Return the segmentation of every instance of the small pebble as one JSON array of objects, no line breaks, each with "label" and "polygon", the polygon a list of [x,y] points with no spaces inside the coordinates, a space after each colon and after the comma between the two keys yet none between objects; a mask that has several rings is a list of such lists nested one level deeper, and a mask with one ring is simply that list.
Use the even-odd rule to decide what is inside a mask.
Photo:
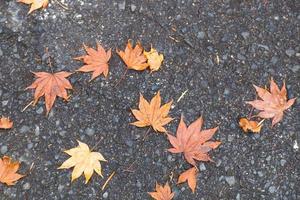
[{"label": "small pebble", "polygon": [[200,39],[204,39],[205,35],[205,32],[201,32],[203,31],[199,32],[198,31],[197,38]]},{"label": "small pebble", "polygon": [[227,183],[231,186],[233,186],[235,183],[235,177],[233,176],[226,176],[225,179]]},{"label": "small pebble", "polygon": [[299,71],[300,71],[300,65],[296,65],[290,68],[294,73],[295,73]]},{"label": "small pebble", "polygon": [[276,187],[274,186],[270,186],[272,187],[268,187],[270,188],[268,189],[270,193],[274,193],[276,191]]},{"label": "small pebble", "polygon": [[241,34],[242,36],[245,40],[249,37],[250,33],[248,32],[242,32]]},{"label": "small pebble", "polygon": [[106,192],[102,195],[104,199],[108,198],[108,192]]},{"label": "small pebble", "polygon": [[5,145],[1,146],[1,149],[0,150],[1,154],[5,154],[8,150],[8,147]]},{"label": "small pebble", "polygon": [[88,136],[93,136],[95,132],[95,130],[91,128],[87,128],[85,132]]},{"label": "small pebble", "polygon": [[127,1],[122,1],[124,2],[119,3],[118,6],[120,10],[125,10],[126,2]]},{"label": "small pebble", "polygon": [[131,5],[131,10],[133,13],[136,9],[136,5],[132,4]]},{"label": "small pebble", "polygon": [[42,114],[43,112],[43,107],[39,107],[36,111],[37,114]]},{"label": "small pebble", "polygon": [[201,163],[199,167],[200,169],[200,171],[205,171],[206,169],[205,165],[202,163]]},{"label": "small pebble", "polygon": [[294,55],[295,54],[295,50],[294,50],[290,48],[291,49],[289,49],[285,51],[286,55],[290,57]]},{"label": "small pebble", "polygon": [[28,182],[24,184],[23,187],[24,190],[29,190],[31,186],[30,183],[29,184]]},{"label": "small pebble", "polygon": [[26,133],[30,131],[30,127],[25,125],[23,125],[19,131],[21,132],[19,133]]}]

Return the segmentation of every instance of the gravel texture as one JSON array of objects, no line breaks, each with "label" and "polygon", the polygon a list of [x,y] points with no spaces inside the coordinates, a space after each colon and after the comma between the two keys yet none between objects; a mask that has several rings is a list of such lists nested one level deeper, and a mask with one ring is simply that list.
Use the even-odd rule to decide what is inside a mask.
[{"label": "gravel texture", "polygon": [[[245,101],[255,99],[255,91],[252,85],[266,86],[271,77],[281,84],[285,79],[290,97],[300,97],[300,71],[299,62],[300,56],[299,35],[300,5],[298,0],[249,0],[189,0],[139,1],[63,0],[69,10],[63,9],[56,1],[52,1],[47,9],[27,15],[29,7],[12,0],[5,0],[0,2],[0,114],[11,117],[15,123],[14,128],[8,131],[0,131],[0,155],[8,155],[22,162],[20,172],[28,175],[11,188],[0,184],[0,199],[28,199],[32,200],[47,199],[102,199],[121,200],[150,199],[147,191],[153,191],[156,181],[162,184],[169,180],[177,200],[210,199],[269,199],[292,200],[300,199],[300,167],[299,163],[300,125],[300,100],[286,113],[282,122],[271,128],[269,119],[265,124],[261,133],[256,135],[245,135],[239,128],[237,122],[239,117],[248,115],[250,107],[245,105]],[[84,54],[82,43],[94,47],[97,39],[105,48],[122,49],[129,38],[136,40],[140,40],[148,51],[151,44],[165,55],[165,60],[161,70],[156,73],[129,71],[124,80],[117,87],[113,87],[125,71],[124,65],[115,52],[110,62],[110,76],[106,79],[101,76],[89,84],[90,74],[73,74],[70,79],[74,87],[69,103],[58,98],[48,117],[45,117],[45,109],[43,101],[21,113],[21,110],[33,99],[33,92],[23,90],[35,80],[30,71],[51,71],[46,64],[47,56],[44,49],[48,47],[52,59],[54,71],[73,71],[83,65],[71,58]],[[137,107],[139,92],[149,99],[160,89],[164,102],[174,99],[174,106],[169,114],[176,119],[166,127],[171,132],[175,132],[181,115],[183,113],[188,124],[203,114],[205,121],[204,128],[220,127],[214,139],[222,141],[222,145],[210,154],[216,163],[199,163],[200,172],[196,191],[193,195],[186,184],[176,185],[178,174],[189,167],[181,155],[172,155],[165,150],[171,146],[164,135],[151,132],[142,146],[141,140],[147,130],[128,125],[135,120],[129,110]],[[95,174],[86,186],[82,177],[70,184],[71,170],[57,170],[58,166],[69,157],[62,152],[77,145],[76,140],[80,140],[92,147],[98,143],[95,149],[103,154],[109,162],[103,164],[104,180]],[[107,178],[113,171],[117,172],[104,191],[100,190]],[[186,94],[178,103],[177,100],[186,89]],[[132,164],[132,172],[123,171]],[[173,173],[174,179],[169,179]]]}]

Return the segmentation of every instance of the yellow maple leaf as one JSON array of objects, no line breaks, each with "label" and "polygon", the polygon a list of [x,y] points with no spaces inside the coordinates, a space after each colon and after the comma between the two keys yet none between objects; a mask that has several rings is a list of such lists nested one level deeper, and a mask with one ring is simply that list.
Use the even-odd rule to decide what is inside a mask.
[{"label": "yellow maple leaf", "polygon": [[98,152],[91,152],[87,144],[77,141],[79,144],[79,146],[65,151],[64,152],[71,156],[71,157],[62,164],[58,169],[68,169],[74,167],[74,169],[72,173],[72,177],[71,182],[78,178],[84,173],[85,179],[86,177],[86,182],[87,184],[93,174],[94,170],[98,175],[100,175],[102,178],[101,165],[99,161],[106,161],[102,154]]},{"label": "yellow maple leaf", "polygon": [[18,2],[26,4],[31,4],[31,7],[28,13],[29,14],[35,10],[42,8],[42,7],[45,8],[48,6],[49,2],[49,0],[20,0],[16,1]]},{"label": "yellow maple leaf", "polygon": [[147,59],[147,62],[151,71],[155,71],[159,70],[160,67],[164,59],[164,58],[163,54],[159,54],[156,49],[155,49],[151,47],[151,50],[148,52],[144,51],[144,54]]}]

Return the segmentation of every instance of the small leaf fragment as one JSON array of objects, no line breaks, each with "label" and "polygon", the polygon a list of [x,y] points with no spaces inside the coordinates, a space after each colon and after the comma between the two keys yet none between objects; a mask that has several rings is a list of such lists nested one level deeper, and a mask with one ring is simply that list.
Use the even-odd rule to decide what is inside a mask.
[{"label": "small leaf fragment", "polygon": [[260,122],[249,120],[246,118],[242,118],[239,120],[239,124],[241,128],[242,128],[245,133],[249,132],[258,133],[260,132],[263,125],[262,122]]},{"label": "small leaf fragment", "polygon": [[29,10],[28,14],[29,14],[35,10],[42,8],[46,8],[48,6],[49,2],[49,0],[18,0],[17,2],[23,3],[26,4],[31,4],[30,10]]},{"label": "small leaf fragment", "polygon": [[180,174],[179,179],[178,177],[178,182],[176,183],[180,184],[183,183],[187,181],[188,183],[188,185],[194,194],[197,182],[197,177],[198,171],[196,167],[193,167],[189,169]]},{"label": "small leaf fragment", "polygon": [[13,123],[10,119],[5,117],[1,117],[0,122],[0,129],[8,129],[12,128],[13,124]]}]

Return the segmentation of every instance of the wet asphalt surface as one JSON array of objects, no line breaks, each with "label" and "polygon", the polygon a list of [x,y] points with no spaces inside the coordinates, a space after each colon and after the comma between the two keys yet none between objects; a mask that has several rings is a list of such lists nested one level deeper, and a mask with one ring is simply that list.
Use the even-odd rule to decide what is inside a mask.
[{"label": "wet asphalt surface", "polygon": [[[68,10],[61,7],[56,1],[52,1],[46,10],[40,10],[27,17],[29,7],[11,0],[1,0],[0,7],[0,114],[11,117],[15,124],[12,130],[0,131],[0,156],[8,155],[22,162],[20,172],[28,175],[11,188],[0,184],[0,199],[109,199],[114,200],[151,199],[147,192],[154,190],[155,182],[164,183],[169,180],[177,200],[210,199],[272,199],[295,200],[300,198],[300,167],[299,163],[300,125],[300,105],[299,101],[286,113],[282,122],[271,129],[270,120],[265,123],[261,134],[246,135],[239,128],[237,122],[239,117],[248,115],[251,109],[245,102],[256,98],[252,83],[261,86],[268,85],[271,76],[281,85],[284,79],[287,84],[289,98],[300,96],[300,37],[300,3],[296,0],[270,0],[266,3],[262,0],[210,0],[164,1],[152,0],[135,1],[65,0]],[[210,153],[215,163],[198,162],[200,171],[195,194],[192,194],[186,184],[175,185],[179,173],[190,167],[180,154],[174,155],[165,150],[171,146],[164,135],[151,131],[145,143],[140,142],[148,128],[137,128],[128,124],[136,120],[129,110],[138,106],[139,92],[149,99],[160,89],[164,102],[175,100],[170,115],[175,118],[166,128],[171,132],[175,133],[181,113],[189,124],[202,114],[204,118],[204,128],[220,127],[213,139],[222,141],[222,146]],[[26,111],[20,112],[33,99],[33,91],[23,91],[35,79],[30,71],[51,71],[46,63],[47,57],[44,49],[48,47],[52,59],[54,71],[73,71],[83,65],[71,58],[84,54],[82,43],[95,47],[96,39],[107,49],[112,48],[114,53],[110,62],[110,72],[107,80],[102,76],[89,84],[90,74],[73,74],[70,79],[74,87],[69,103],[58,98],[49,116],[45,117],[44,101],[40,101],[35,107],[29,107]],[[57,170],[58,166],[69,157],[61,151],[77,146],[77,139],[92,147],[97,144],[95,150],[101,152],[108,161],[103,166],[104,180],[95,174],[86,186],[83,177],[70,184],[71,170]],[[115,52],[116,47],[123,50],[128,39],[140,40],[146,49],[150,49],[151,44],[166,57],[160,71],[154,73],[129,71],[120,85],[113,87],[125,71],[125,66]],[[117,172],[103,192],[101,188],[107,178],[113,171]],[[189,90],[178,103],[177,100],[185,90]],[[132,164],[131,172],[125,171]],[[33,162],[33,169],[29,170]]]}]

